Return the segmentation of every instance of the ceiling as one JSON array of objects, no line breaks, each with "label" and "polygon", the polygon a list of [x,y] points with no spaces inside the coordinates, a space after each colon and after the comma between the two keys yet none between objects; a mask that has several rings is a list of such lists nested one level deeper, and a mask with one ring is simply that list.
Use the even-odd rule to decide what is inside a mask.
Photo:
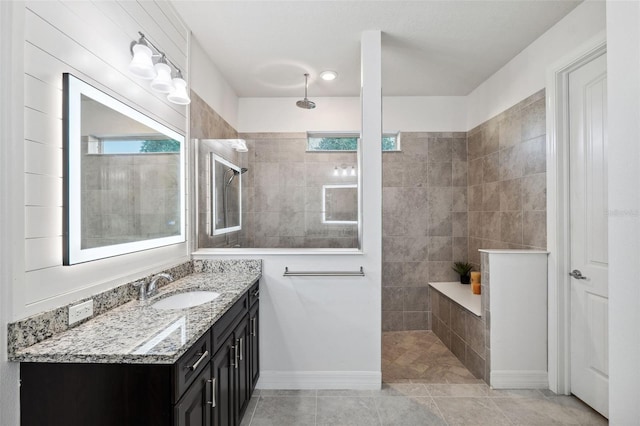
[{"label": "ceiling", "polygon": [[[572,0],[543,0],[461,1],[457,0],[313,1],[190,1],[180,0],[173,5],[239,97],[302,97],[304,90],[304,72],[310,72],[309,97],[332,96],[358,96],[360,87],[360,39],[362,31],[376,29],[383,31],[383,94],[389,96],[463,96],[468,94],[580,3]],[[330,83],[317,77],[324,70],[338,71],[338,78]]]}]

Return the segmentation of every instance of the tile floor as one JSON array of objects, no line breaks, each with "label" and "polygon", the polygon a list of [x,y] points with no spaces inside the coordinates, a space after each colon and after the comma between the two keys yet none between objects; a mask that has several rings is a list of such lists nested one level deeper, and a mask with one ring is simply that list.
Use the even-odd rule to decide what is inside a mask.
[{"label": "tile floor", "polygon": [[241,426],[311,426],[332,425],[340,426],[377,425],[403,426],[432,425],[606,425],[607,420],[577,399],[569,396],[558,396],[549,391],[531,390],[498,391],[491,389],[483,382],[474,378],[431,332],[383,332],[383,385],[381,390],[372,391],[328,390],[256,390],[245,415]]}]

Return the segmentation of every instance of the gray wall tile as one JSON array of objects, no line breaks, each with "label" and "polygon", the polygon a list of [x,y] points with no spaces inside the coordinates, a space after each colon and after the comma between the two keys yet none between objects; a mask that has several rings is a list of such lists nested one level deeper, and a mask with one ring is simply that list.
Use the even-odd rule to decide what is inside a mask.
[{"label": "gray wall tile", "polygon": [[453,259],[452,252],[453,254],[453,237],[433,236],[428,237],[428,259],[431,261],[452,261]]},{"label": "gray wall tile", "polygon": [[530,247],[546,249],[546,211],[525,211],[523,219],[523,244]]},{"label": "gray wall tile", "polygon": [[518,144],[522,141],[521,116],[520,105],[516,105],[503,113],[499,120],[499,146],[501,150],[511,147]]},{"label": "gray wall tile", "polygon": [[452,140],[449,138],[430,138],[428,141],[428,146],[429,162],[446,163],[450,163],[452,160],[453,147],[452,146]]},{"label": "gray wall tile", "polygon": [[404,289],[401,287],[382,287],[382,311],[403,311],[404,293]]},{"label": "gray wall tile", "polygon": [[494,182],[500,180],[500,156],[498,152],[493,153],[483,157],[483,183]]},{"label": "gray wall tile", "polygon": [[403,331],[403,311],[382,311],[382,331]]},{"label": "gray wall tile", "polygon": [[414,287],[428,287],[429,269],[429,262],[426,260],[419,262],[402,262],[403,268],[404,285]]},{"label": "gray wall tile", "polygon": [[522,179],[522,210],[546,210],[546,173],[536,174],[527,176]]},{"label": "gray wall tile", "polygon": [[452,162],[442,163],[428,162],[428,186],[433,187],[450,187],[452,184]]},{"label": "gray wall tile", "polygon": [[527,140],[546,134],[546,128],[545,99],[542,98],[522,108],[522,140]]},{"label": "gray wall tile", "polygon": [[500,237],[501,241],[511,243],[522,244],[523,238],[523,226],[522,211],[511,211],[509,212],[500,212]]},{"label": "gray wall tile", "polygon": [[428,312],[424,311],[411,312],[409,311],[404,311],[403,314],[404,322],[403,326],[404,330],[427,330],[431,329],[429,322],[429,317]]},{"label": "gray wall tile", "polygon": [[[468,220],[469,249],[467,258],[479,269],[480,255],[476,252],[480,248],[546,248],[546,197],[545,94],[542,90],[502,113],[468,132],[468,154],[469,159],[467,200],[469,213]],[[504,212],[500,216],[488,212]],[[498,178],[493,172],[497,166]],[[496,134],[499,145],[496,149]]]}]

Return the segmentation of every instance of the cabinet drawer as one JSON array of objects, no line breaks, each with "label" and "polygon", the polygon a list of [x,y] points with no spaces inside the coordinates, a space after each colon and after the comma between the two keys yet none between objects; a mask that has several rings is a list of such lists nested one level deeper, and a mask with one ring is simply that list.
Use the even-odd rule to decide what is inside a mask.
[{"label": "cabinet drawer", "polygon": [[233,332],[233,329],[236,323],[237,318],[241,318],[248,310],[248,294],[244,293],[242,297],[216,322],[212,328],[212,336],[213,352],[216,353],[230,333]]},{"label": "cabinet drawer", "polygon": [[258,281],[250,288],[248,292],[249,296],[249,306],[253,306],[259,299],[259,289],[260,291],[259,285],[259,281]]},{"label": "cabinet drawer", "polygon": [[210,336],[210,333],[205,333],[174,365],[175,388],[174,399],[174,403],[178,400],[191,383],[207,365],[213,354]]}]

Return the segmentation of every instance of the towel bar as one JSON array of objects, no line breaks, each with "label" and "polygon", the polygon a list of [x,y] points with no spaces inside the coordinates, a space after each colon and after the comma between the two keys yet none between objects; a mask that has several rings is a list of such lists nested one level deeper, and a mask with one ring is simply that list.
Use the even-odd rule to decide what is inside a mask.
[{"label": "towel bar", "polygon": [[316,276],[353,276],[364,277],[365,275],[362,267],[360,267],[359,271],[289,271],[289,267],[285,267],[285,270],[283,275],[284,277],[299,276],[307,276],[311,277]]}]

